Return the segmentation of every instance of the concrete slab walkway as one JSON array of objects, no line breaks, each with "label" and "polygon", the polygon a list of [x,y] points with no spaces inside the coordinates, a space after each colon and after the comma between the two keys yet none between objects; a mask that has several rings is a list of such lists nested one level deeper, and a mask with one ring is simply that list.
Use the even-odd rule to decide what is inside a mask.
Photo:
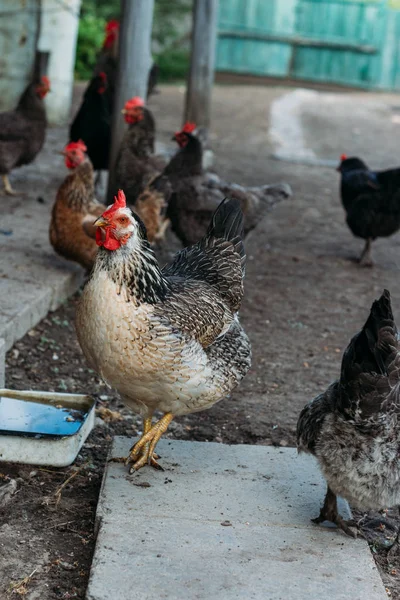
[{"label": "concrete slab walkway", "polygon": [[[295,449],[161,440],[158,449],[165,473],[146,468],[130,477],[122,463],[108,463],[97,513],[99,532],[86,600],[130,600],[134,598],[180,600],[232,600],[306,600],[325,598],[332,600],[384,600],[387,596],[365,540],[351,540],[335,529],[316,527],[309,519],[317,515],[325,492],[325,485],[312,458],[298,455]],[[112,451],[113,456],[127,455],[132,439],[116,437]]]},{"label": "concrete slab walkway", "polygon": [[[14,198],[0,196],[1,226],[0,231],[0,340],[4,339],[6,351],[30,329],[46,316],[49,310],[55,310],[59,304],[77,290],[83,278],[83,269],[76,265],[60,258],[54,253],[49,241],[49,226],[51,211],[58,187],[67,173],[59,152],[63,147],[67,138],[67,132],[65,128],[48,129],[45,147],[34,163],[12,173],[11,180],[12,184],[21,195]],[[0,361],[3,365],[4,358],[0,350]]]}]

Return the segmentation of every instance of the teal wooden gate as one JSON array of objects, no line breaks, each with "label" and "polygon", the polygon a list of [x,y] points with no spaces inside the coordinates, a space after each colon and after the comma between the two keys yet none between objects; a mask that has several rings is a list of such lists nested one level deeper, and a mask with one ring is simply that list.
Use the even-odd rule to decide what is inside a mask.
[{"label": "teal wooden gate", "polygon": [[307,80],[370,88],[400,89],[400,51],[398,41],[400,37],[400,0],[219,0],[219,23],[216,65],[217,70],[237,73]]}]

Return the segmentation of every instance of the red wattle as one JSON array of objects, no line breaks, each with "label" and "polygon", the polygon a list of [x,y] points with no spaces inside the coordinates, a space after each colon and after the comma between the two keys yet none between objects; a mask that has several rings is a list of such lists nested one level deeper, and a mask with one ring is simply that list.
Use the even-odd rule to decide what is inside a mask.
[{"label": "red wattle", "polygon": [[77,166],[68,156],[65,156],[65,164],[68,169],[73,169]]},{"label": "red wattle", "polygon": [[112,237],[111,232],[109,228],[105,229],[105,238],[104,240],[102,232],[99,227],[96,231],[96,243],[98,246],[102,246],[111,251],[116,250],[120,247],[120,243],[116,238]]}]

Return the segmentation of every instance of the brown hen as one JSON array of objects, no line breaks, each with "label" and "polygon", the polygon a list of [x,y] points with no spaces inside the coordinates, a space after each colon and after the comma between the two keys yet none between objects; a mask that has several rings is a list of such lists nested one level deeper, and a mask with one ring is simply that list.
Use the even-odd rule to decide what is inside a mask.
[{"label": "brown hen", "polygon": [[164,240],[165,234],[170,222],[166,215],[169,200],[171,195],[172,189],[171,185],[167,177],[162,174],[153,178],[139,196],[135,205],[135,211],[144,223],[146,228],[148,241],[152,244]]},{"label": "brown hen", "polygon": [[65,179],[58,190],[55,203],[53,207],[50,225],[50,241],[55,251],[60,255],[69,260],[75,261],[88,270],[92,268],[97,251],[94,222],[104,211],[105,207],[96,200],[94,194],[94,174],[92,164],[85,153],[86,149],[83,141],[69,143],[63,152],[67,168],[72,171]]}]

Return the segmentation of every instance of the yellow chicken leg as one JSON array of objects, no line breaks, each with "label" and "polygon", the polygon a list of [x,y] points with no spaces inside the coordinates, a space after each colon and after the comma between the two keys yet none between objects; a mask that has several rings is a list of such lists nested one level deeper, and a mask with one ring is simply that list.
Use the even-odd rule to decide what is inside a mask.
[{"label": "yellow chicken leg", "polygon": [[[130,449],[130,453],[127,458],[125,457],[114,457],[108,460],[110,462],[116,462],[123,463],[128,465],[130,461],[130,456],[135,446],[135,445]],[[143,432],[142,437],[149,432],[152,426],[152,416],[149,417],[143,420]],[[140,458],[146,451],[146,448],[143,448],[140,454]],[[156,460],[159,457],[155,454],[153,454],[152,459]],[[147,447],[150,446],[148,442]]]},{"label": "yellow chicken leg", "polygon": [[12,187],[8,178],[8,175],[3,175],[1,176],[3,181],[5,193],[8,195],[12,195],[13,196],[17,195],[17,192],[14,191]]},{"label": "yellow chicken leg", "polygon": [[166,413],[159,421],[152,426],[151,423],[151,418],[144,420],[144,433],[140,440],[133,446],[125,463],[127,466],[132,463],[130,469],[130,473],[136,471],[145,465],[148,464],[158,469],[162,470],[162,468],[157,462],[154,452],[156,445],[161,437],[165,432],[173,419],[173,413]]}]

